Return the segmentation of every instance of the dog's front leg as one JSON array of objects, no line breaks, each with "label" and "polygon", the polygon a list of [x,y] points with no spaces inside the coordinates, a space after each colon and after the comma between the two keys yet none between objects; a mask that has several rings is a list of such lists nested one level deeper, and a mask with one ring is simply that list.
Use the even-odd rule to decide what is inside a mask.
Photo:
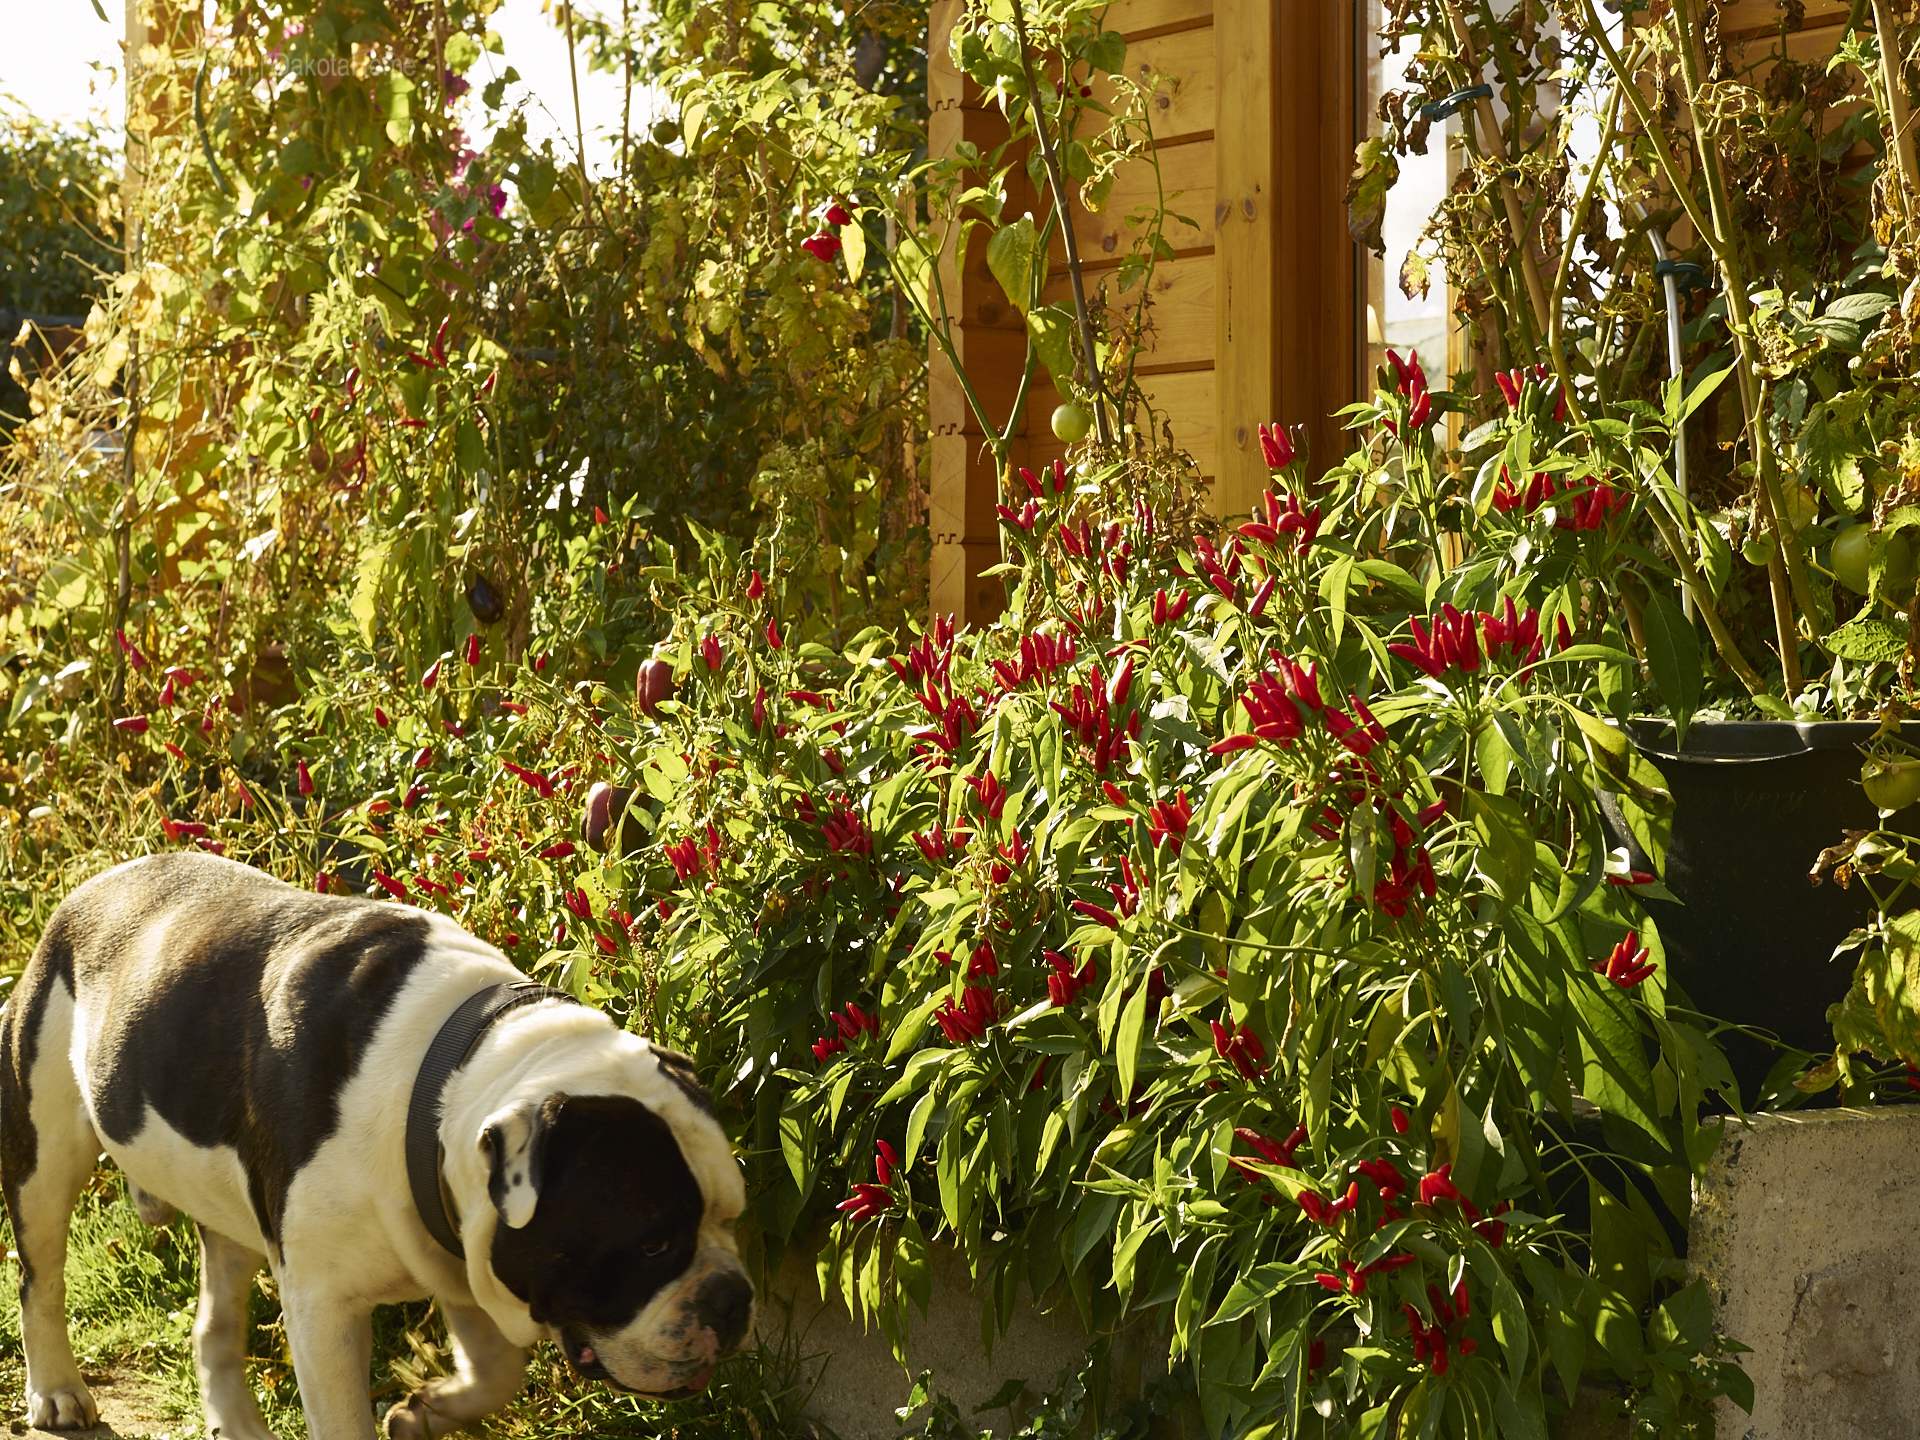
[{"label": "dog's front leg", "polygon": [[307,1424],[309,1440],[370,1440],[377,1435],[370,1398],[370,1369],[372,1346],[371,1306],[343,1287],[327,1283],[323,1277],[304,1278],[282,1268],[277,1273],[285,1328]]},{"label": "dog's front leg", "polygon": [[483,1309],[439,1302],[455,1346],[456,1374],[431,1380],[388,1412],[384,1425],[389,1440],[435,1440],[496,1412],[510,1401],[524,1383],[528,1350],[512,1344]]}]

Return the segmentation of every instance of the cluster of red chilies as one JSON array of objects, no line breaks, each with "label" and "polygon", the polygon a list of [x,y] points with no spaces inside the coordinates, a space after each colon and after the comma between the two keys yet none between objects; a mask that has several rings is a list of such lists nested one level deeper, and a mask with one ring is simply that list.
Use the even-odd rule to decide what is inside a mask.
[{"label": "cluster of red chilies", "polygon": [[996,1017],[996,1004],[990,990],[984,985],[967,984],[963,989],[960,1006],[956,1007],[951,996],[946,997],[933,1016],[950,1044],[961,1045],[982,1038]]},{"label": "cluster of red chilies", "polygon": [[1072,665],[1077,657],[1077,643],[1074,635],[1054,636],[1043,634],[1028,634],[1021,637],[1019,658],[1012,663],[996,660],[991,663],[1005,691],[1013,691],[1034,678],[1050,679],[1058,669]]},{"label": "cluster of red chilies", "polygon": [[957,829],[949,834],[943,832],[941,824],[937,819],[930,833],[913,832],[913,839],[930,865],[939,868],[953,857],[963,853],[972,836],[970,831]]},{"label": "cluster of red chilies", "polygon": [[1237,601],[1237,580],[1242,564],[1240,536],[1230,536],[1224,549],[1216,549],[1211,539],[1204,534],[1197,534],[1194,540],[1196,561],[1205,578],[1229,602]]},{"label": "cluster of red chilies", "polygon": [[502,768],[536,791],[544,800],[553,798],[555,791],[555,780],[541,773],[502,759],[501,764]]},{"label": "cluster of red chilies", "polygon": [[1087,685],[1073,685],[1065,702],[1053,700],[1050,707],[1064,718],[1081,743],[1091,748],[1091,765],[1096,774],[1104,775],[1117,755],[1123,753],[1126,738],[1138,735],[1142,723],[1137,710],[1115,724],[1114,713],[1124,711],[1135,675],[1133,655],[1128,654],[1110,680],[1104,680],[1098,661],[1092,665]]},{"label": "cluster of red chilies", "polygon": [[[1495,379],[1510,410],[1517,413],[1521,407],[1525,391],[1529,384],[1544,388],[1551,369],[1542,361],[1530,369],[1517,368],[1509,372],[1495,372]],[[1568,419],[1569,409],[1565,391],[1563,386],[1557,391],[1553,417],[1555,423],[1563,423]]]},{"label": "cluster of red chilies", "polygon": [[862,816],[845,801],[836,801],[833,809],[819,825],[831,853],[839,854],[844,853],[871,855],[873,851],[872,836]]},{"label": "cluster of red chilies", "polygon": [[934,616],[926,634],[908,651],[905,661],[889,656],[886,661],[901,682],[910,689],[936,724],[914,733],[917,752],[925,755],[929,744],[951,757],[980,722],[971,701],[952,690],[950,671],[954,647],[955,625],[952,616]]},{"label": "cluster of red chilies", "polygon": [[878,1183],[856,1182],[851,1196],[837,1205],[836,1209],[855,1223],[863,1222],[882,1213],[892,1205],[894,1198],[889,1187],[894,1173],[899,1167],[898,1154],[890,1144],[883,1139],[876,1142],[875,1170]]},{"label": "cluster of red chilies", "polygon": [[1210,747],[1211,754],[1223,755],[1254,746],[1267,739],[1287,748],[1305,732],[1307,714],[1318,714],[1328,730],[1345,749],[1362,759],[1387,738],[1385,728],[1356,694],[1348,697],[1359,720],[1324,702],[1320,694],[1316,666],[1303,667],[1277,651],[1269,651],[1277,669],[1255,677],[1241,699],[1254,728],[1249,732],[1228,735]]},{"label": "cluster of red chilies", "polygon": [[1130,862],[1130,858],[1123,855],[1119,862],[1123,878],[1121,882],[1107,882],[1118,913],[1088,901],[1076,899],[1070,902],[1070,908],[1088,918],[1117,931],[1123,918],[1132,916],[1139,908],[1142,896],[1139,879]]},{"label": "cluster of red chilies", "polygon": [[1578,531],[1588,531],[1602,529],[1613,515],[1627,508],[1631,504],[1629,496],[1603,480],[1562,506],[1555,522],[1557,528]]},{"label": "cluster of red chilies", "polygon": [[1507,1228],[1506,1222],[1498,1218],[1510,1209],[1509,1203],[1503,1200],[1494,1209],[1490,1218],[1483,1219],[1481,1213],[1471,1199],[1459,1191],[1450,1178],[1451,1161],[1421,1178],[1418,1189],[1418,1203],[1432,1208],[1444,1199],[1457,1204],[1468,1223],[1492,1248],[1498,1248],[1503,1244]]},{"label": "cluster of red chilies", "polygon": [[[1428,849],[1418,842],[1415,830],[1401,810],[1400,795],[1390,797],[1383,795],[1373,798],[1375,812],[1384,814],[1394,846],[1386,874],[1375,878],[1371,902],[1393,920],[1404,917],[1415,887],[1429,900],[1437,894],[1437,878]],[[1330,806],[1323,811],[1321,819],[1309,827],[1320,839],[1338,841],[1343,818]],[[1446,802],[1441,798],[1417,813],[1415,819],[1421,836],[1446,812]]]},{"label": "cluster of red chilies", "polygon": [[1296,455],[1291,437],[1281,423],[1275,422],[1270,426],[1266,424],[1258,425],[1258,434],[1264,458],[1269,470],[1282,470],[1292,463]]},{"label": "cluster of red chilies", "polygon": [[1265,1078],[1267,1068],[1263,1063],[1266,1053],[1263,1043],[1247,1023],[1242,1022],[1235,1031],[1216,1018],[1210,1022],[1217,1054],[1233,1065],[1243,1078],[1249,1081],[1259,1081]]},{"label": "cluster of red chilies", "polygon": [[[1063,460],[1056,458],[1052,463],[1050,474],[1052,480],[1051,493],[1055,496],[1065,495],[1068,488],[1068,474]],[[1025,466],[1018,468],[1018,473],[1034,498],[1046,498],[1048,491],[1043,479]]]},{"label": "cluster of red chilies", "polygon": [[[1302,1124],[1297,1126],[1285,1141],[1278,1141],[1248,1127],[1235,1127],[1234,1136],[1253,1149],[1260,1158],[1269,1163],[1282,1168],[1298,1169],[1293,1153],[1306,1141],[1308,1134],[1306,1127]],[[1239,1160],[1229,1157],[1229,1165],[1245,1180],[1259,1180],[1259,1176]]]},{"label": "cluster of red chilies", "polygon": [[1276,548],[1283,544],[1282,536],[1290,534],[1295,537],[1292,548],[1295,556],[1306,556],[1316,538],[1321,519],[1319,507],[1303,507],[1298,496],[1289,491],[1283,504],[1271,490],[1261,492],[1267,520],[1248,522],[1238,527],[1239,535]]},{"label": "cluster of red chilies", "polygon": [[1650,950],[1639,946],[1637,931],[1630,930],[1624,938],[1614,947],[1605,961],[1596,963],[1593,968],[1622,989],[1633,989],[1651,976],[1658,967],[1650,958]]},{"label": "cluster of red chilies", "polygon": [[989,876],[994,885],[1004,884],[1010,878],[1014,870],[1024,866],[1032,852],[1022,833],[1016,828],[1009,840],[998,847],[989,866]]},{"label": "cluster of red chilies", "polygon": [[710,823],[706,827],[704,844],[690,836],[676,843],[662,842],[661,849],[675,870],[677,879],[683,883],[706,873],[717,870],[722,839],[716,827]]},{"label": "cluster of red chilies", "polygon": [[1173,855],[1181,854],[1194,809],[1182,788],[1176,792],[1172,800],[1158,802],[1148,807],[1147,816],[1150,843],[1156,849],[1164,842],[1170,845]]},{"label": "cluster of red chilies", "polygon": [[1536,472],[1524,491],[1515,491],[1511,485],[1507,470],[1503,467],[1492,498],[1492,506],[1498,513],[1507,514],[1518,508],[1529,514],[1559,492],[1551,473]]},{"label": "cluster of red chilies", "polygon": [[1485,658],[1491,662],[1503,649],[1523,670],[1540,660],[1542,648],[1537,607],[1518,614],[1511,595],[1504,598],[1503,613],[1463,612],[1448,602],[1433,620],[1431,631],[1419,615],[1411,619],[1413,642],[1394,642],[1386,647],[1390,653],[1407,660],[1429,677],[1440,678],[1451,667],[1468,674],[1476,673],[1482,665],[1481,635],[1485,637]]},{"label": "cluster of red chilies", "polygon": [[[1409,400],[1407,422],[1412,429],[1420,429],[1430,422],[1432,414],[1432,402],[1427,378],[1419,361],[1417,351],[1411,351],[1407,360],[1403,362],[1391,348],[1386,352],[1395,372],[1398,393]],[[1384,423],[1389,432],[1399,438],[1398,422],[1388,419]]]},{"label": "cluster of red chilies", "polygon": [[1428,1285],[1428,1297],[1434,1313],[1434,1323],[1429,1327],[1414,1304],[1403,1302],[1414,1343],[1415,1364],[1430,1363],[1434,1376],[1444,1376],[1449,1366],[1449,1345],[1451,1340],[1463,1357],[1474,1353],[1477,1345],[1473,1338],[1460,1333],[1470,1315],[1468,1291],[1464,1277],[1456,1287],[1451,1303],[1435,1285]]},{"label": "cluster of red chilies", "polygon": [[1417,1257],[1411,1253],[1385,1255],[1368,1265],[1356,1267],[1352,1261],[1343,1258],[1339,1262],[1342,1271],[1341,1275],[1318,1273],[1314,1276],[1315,1281],[1336,1294],[1344,1292],[1357,1296],[1364,1293],[1367,1280],[1375,1274],[1394,1270],[1416,1262]]},{"label": "cluster of red chilies", "polygon": [[1049,997],[1054,1008],[1064,1008],[1072,1003],[1081,991],[1093,983],[1097,975],[1097,961],[1090,957],[1076,970],[1070,957],[1058,950],[1044,949],[1043,954],[1053,969],[1047,977]]},{"label": "cluster of red chilies", "polygon": [[823,1062],[834,1054],[845,1051],[847,1041],[856,1039],[863,1033],[877,1037],[879,1030],[878,1016],[865,1011],[854,1002],[849,1001],[842,1012],[829,1012],[839,1036],[826,1036],[813,1044],[812,1049],[817,1061]]},{"label": "cluster of red chilies", "polygon": [[1009,792],[999,779],[989,770],[984,774],[967,776],[964,781],[974,792],[982,811],[991,819],[996,820],[1001,818]]},{"label": "cluster of red chilies", "polygon": [[1317,662],[1305,667],[1277,651],[1270,651],[1275,668],[1255,677],[1240,698],[1253,727],[1250,733],[1228,736],[1211,748],[1214,755],[1225,755],[1267,739],[1287,748],[1306,731],[1303,705],[1309,714],[1326,710],[1318,687]]},{"label": "cluster of red chilies", "polygon": [[1152,623],[1157,627],[1182,618],[1190,605],[1193,596],[1182,587],[1170,597],[1164,588],[1156,589],[1151,610]]}]

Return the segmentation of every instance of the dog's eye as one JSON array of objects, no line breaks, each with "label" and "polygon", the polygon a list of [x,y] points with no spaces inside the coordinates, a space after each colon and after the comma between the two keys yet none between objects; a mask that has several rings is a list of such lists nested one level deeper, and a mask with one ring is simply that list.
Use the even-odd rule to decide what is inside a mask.
[{"label": "dog's eye", "polygon": [[671,1247],[671,1240],[662,1239],[644,1244],[641,1248],[641,1252],[646,1259],[658,1258],[666,1253]]}]

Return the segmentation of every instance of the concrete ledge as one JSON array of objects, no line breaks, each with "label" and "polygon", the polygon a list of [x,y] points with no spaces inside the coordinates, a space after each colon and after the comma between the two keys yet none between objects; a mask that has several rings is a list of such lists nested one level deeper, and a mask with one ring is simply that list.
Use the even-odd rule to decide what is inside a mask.
[{"label": "concrete ledge", "polygon": [[[1006,1432],[1009,1412],[1003,1409],[976,1416],[971,1412],[1013,1379],[1026,1382],[1012,1408],[1019,1423],[1039,1397],[1056,1389],[1064,1372],[1079,1370],[1091,1341],[1070,1298],[1046,1314],[1019,1303],[1006,1335],[996,1339],[989,1358],[981,1341],[981,1305],[957,1254],[941,1247],[932,1250],[932,1294],[926,1317],[912,1308],[906,1369],[897,1362],[879,1329],[864,1332],[837,1293],[823,1303],[813,1268],[814,1247],[801,1241],[787,1251],[761,1314],[761,1336],[776,1344],[790,1322],[790,1343],[819,1370],[819,1382],[804,1413],[843,1440],[894,1440],[901,1428],[893,1412],[906,1401],[915,1374],[931,1369],[934,1389],[950,1398],[973,1428]],[[1112,1395],[1122,1405],[1138,1397],[1144,1386],[1165,1373],[1165,1341],[1137,1325],[1114,1339],[1110,1370]]]},{"label": "concrete ledge", "polygon": [[1755,1407],[1751,1418],[1723,1400],[1717,1420],[1721,1440],[1882,1440],[1920,1434],[1920,1348],[1912,1340],[1920,1305],[1920,1106],[1880,1110],[1830,1110],[1759,1116],[1746,1126],[1731,1125],[1696,1191],[1689,1242],[1690,1267],[1714,1286],[1722,1332],[1753,1349],[1741,1358],[1755,1385]]}]

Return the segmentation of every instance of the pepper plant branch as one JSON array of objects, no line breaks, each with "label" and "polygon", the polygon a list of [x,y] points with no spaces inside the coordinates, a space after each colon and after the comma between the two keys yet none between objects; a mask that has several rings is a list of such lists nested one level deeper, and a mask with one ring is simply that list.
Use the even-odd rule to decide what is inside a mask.
[{"label": "pepper plant branch", "polygon": [[1901,179],[1898,205],[1912,231],[1915,221],[1913,207],[1920,194],[1920,159],[1916,158],[1915,140],[1912,129],[1912,118],[1902,74],[1904,58],[1900,50],[1897,25],[1885,0],[1872,0],[1875,31],[1878,37],[1882,78],[1887,97],[1887,112]]},{"label": "pepper plant branch", "polygon": [[1067,258],[1070,282],[1081,339],[1087,378],[1095,400],[1094,410],[1101,443],[1111,447],[1114,438],[1107,413],[1107,397],[1095,347],[1090,313],[1086,302],[1081,260],[1068,209],[1068,196],[1059,159],[1046,123],[1034,69],[1021,0],[1010,0],[1027,90],[1027,103],[1050,183]]},{"label": "pepper plant branch", "polygon": [[[1478,118],[1489,156],[1498,168],[1498,186],[1539,332],[1543,336],[1548,330],[1548,307],[1547,294],[1528,245],[1529,229],[1520,199],[1509,178],[1512,169],[1502,132],[1490,99],[1483,96],[1476,101],[1474,112]],[[1473,46],[1469,28],[1456,0],[1445,0],[1445,8],[1470,79],[1478,79],[1482,67]],[[1563,384],[1570,378],[1562,373]]]},{"label": "pepper plant branch", "polygon": [[[1775,457],[1766,428],[1768,393],[1737,245],[1731,207],[1717,143],[1717,131],[1698,102],[1702,91],[1690,0],[1673,0],[1672,11],[1679,41],[1680,64],[1697,148],[1707,182],[1715,230],[1725,247],[1721,260],[1729,306],[1745,367],[1739,376],[1755,467],[1792,594],[1813,639],[1820,640],[1823,630],[1806,571],[1806,557],[1798,536],[1786,521],[1787,514]],[[1782,654],[1791,689],[1798,675],[1796,630],[1793,662]]]},{"label": "pepper plant branch", "polygon": [[1767,694],[1768,684],[1745,658],[1716,608],[1714,595],[1692,562],[1690,553],[1672,522],[1658,505],[1648,505],[1645,512],[1658,531],[1687,589],[1695,597],[1696,607],[1706,624],[1717,652],[1753,696]]},{"label": "pepper plant branch", "polygon": [[[1569,281],[1578,228],[1591,211],[1617,126],[1623,83],[1616,74],[1613,92],[1607,104],[1593,164],[1578,202],[1569,217],[1549,301],[1548,347],[1564,383],[1568,372],[1564,351],[1564,302]],[[1564,387],[1570,412],[1576,420],[1581,418],[1580,407],[1571,386]]]}]

